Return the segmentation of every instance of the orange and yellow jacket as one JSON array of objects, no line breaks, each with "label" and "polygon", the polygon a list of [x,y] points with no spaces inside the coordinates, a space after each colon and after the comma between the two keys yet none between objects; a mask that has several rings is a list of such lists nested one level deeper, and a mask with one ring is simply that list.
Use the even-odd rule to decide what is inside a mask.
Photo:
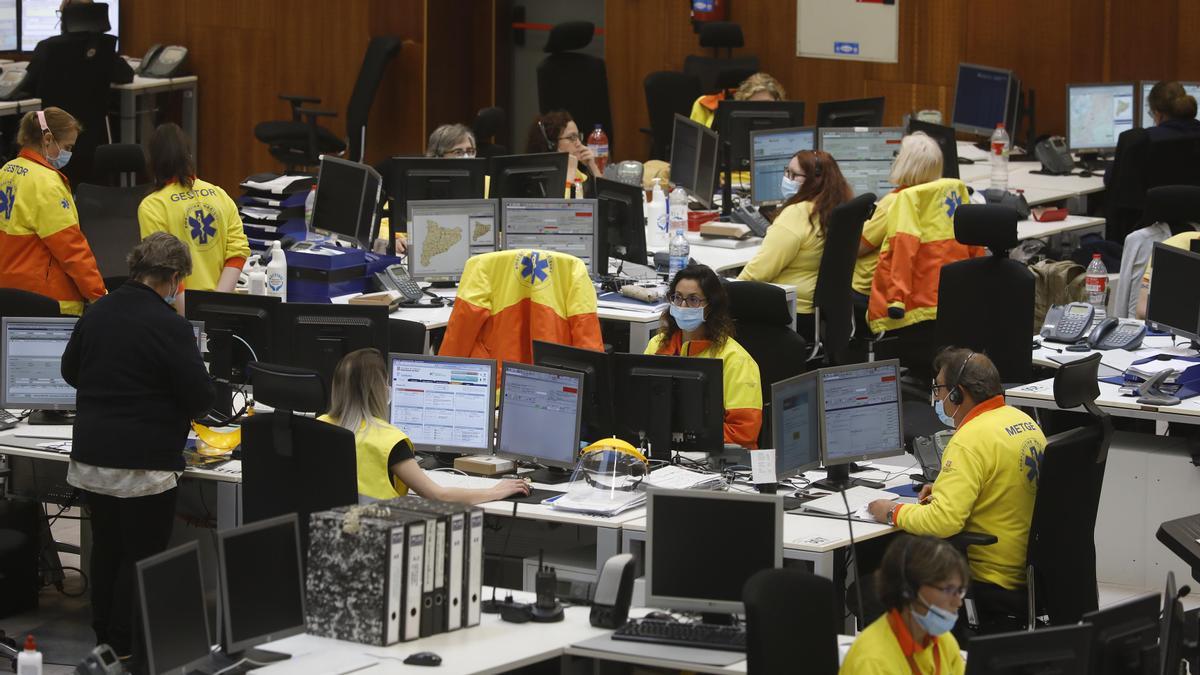
[{"label": "orange and yellow jacket", "polygon": [[475,255],[467,261],[439,355],[495,359],[499,361],[532,362],[532,340],[538,340],[602,351],[603,345],[597,313],[597,296],[583,261],[571,255],[539,250],[520,249]]},{"label": "orange and yellow jacket", "polygon": [[0,287],[17,288],[58,299],[62,313],[78,315],[82,313],[84,301],[94,301],[106,294],[105,286],[90,246],[79,228],[78,216],[67,179],[36,152],[21,150],[19,157],[0,167]]},{"label": "orange and yellow jacket", "polygon": [[756,449],[762,422],[762,394],[759,368],[753,358],[734,338],[727,338],[718,350],[709,340],[683,341],[681,332],[677,331],[665,342],[661,333],[651,338],[644,353],[674,356],[688,356],[722,359],[723,365],[724,441],[751,449]]},{"label": "orange and yellow jacket", "polygon": [[689,116],[691,120],[711,128],[720,102],[727,97],[724,91],[718,93],[700,96],[694,102]]},{"label": "orange and yellow jacket", "polygon": [[[966,186],[958,179],[941,179],[904,189],[897,193],[887,213],[887,229],[880,251],[871,289],[868,311],[869,328],[876,334],[925,321],[936,320],[940,271],[943,265],[985,254],[985,248],[960,244],[954,237],[953,219],[958,206],[970,202]],[[904,317],[897,319],[889,318],[887,310],[892,307],[904,309]]]}]

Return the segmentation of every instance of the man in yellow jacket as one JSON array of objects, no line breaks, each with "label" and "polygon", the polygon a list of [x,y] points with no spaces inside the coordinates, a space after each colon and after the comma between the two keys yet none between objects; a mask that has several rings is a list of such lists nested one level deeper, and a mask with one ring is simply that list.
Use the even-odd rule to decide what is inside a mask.
[{"label": "man in yellow jacket", "polygon": [[999,539],[994,545],[969,547],[968,558],[973,584],[998,586],[1009,591],[1024,588],[1027,540],[1038,486],[1039,471],[1047,440],[1040,429],[1028,415],[1004,403],[1000,374],[987,356],[965,349],[949,348],[940,353],[933,364],[937,373],[933,394],[936,411],[944,423],[957,429],[943,456],[941,472],[935,482],[921,491],[919,504],[900,504],[880,499],[868,505],[873,518],[911,533],[945,538],[963,531],[990,533]]}]

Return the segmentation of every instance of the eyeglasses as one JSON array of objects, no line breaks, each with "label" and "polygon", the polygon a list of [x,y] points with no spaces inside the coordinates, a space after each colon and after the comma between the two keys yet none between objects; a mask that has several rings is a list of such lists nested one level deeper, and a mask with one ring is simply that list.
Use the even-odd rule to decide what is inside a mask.
[{"label": "eyeglasses", "polygon": [[694,295],[684,296],[676,292],[669,297],[669,301],[673,304],[680,307],[685,307],[696,308],[705,306],[707,302],[705,298]]},{"label": "eyeglasses", "polygon": [[449,150],[442,155],[443,158],[474,158],[477,152],[475,147],[469,148],[458,148]]},{"label": "eyeglasses", "polygon": [[931,404],[937,401],[937,394],[939,390],[944,389],[950,389],[952,386],[945,384],[938,384],[936,380],[931,382],[931,396],[930,398]]},{"label": "eyeglasses", "polygon": [[577,143],[581,141],[581,137],[579,133],[575,132],[570,134],[564,135],[559,137],[558,141],[567,141],[571,143]]},{"label": "eyeglasses", "polygon": [[801,173],[794,172],[789,168],[785,168],[784,175],[788,178],[792,180],[796,180],[800,179],[805,178],[805,174]]}]

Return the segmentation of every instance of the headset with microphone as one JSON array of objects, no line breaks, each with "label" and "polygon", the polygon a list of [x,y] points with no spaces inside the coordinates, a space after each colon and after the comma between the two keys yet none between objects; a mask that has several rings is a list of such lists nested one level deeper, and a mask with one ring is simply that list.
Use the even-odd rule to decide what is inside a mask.
[{"label": "headset with microphone", "polygon": [[972,351],[964,360],[958,371],[953,383],[950,388],[947,398],[950,402],[956,405],[961,405],[964,399],[961,387],[962,378],[966,367],[976,353]]},{"label": "headset with microphone", "polygon": [[551,141],[544,125],[543,121],[540,119],[536,122],[549,152],[553,152],[557,151],[557,143]]}]

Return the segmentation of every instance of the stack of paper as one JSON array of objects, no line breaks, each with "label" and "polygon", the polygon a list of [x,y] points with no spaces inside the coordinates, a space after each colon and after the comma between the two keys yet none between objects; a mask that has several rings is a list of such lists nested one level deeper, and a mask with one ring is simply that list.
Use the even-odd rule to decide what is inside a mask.
[{"label": "stack of paper", "polygon": [[570,490],[563,494],[548,498],[542,503],[551,505],[554,509],[598,515],[611,516],[642,506],[646,500],[646,493],[640,490],[628,491],[606,490],[595,488],[589,485],[583,485]]},{"label": "stack of paper", "polygon": [[668,465],[653,471],[643,480],[643,484],[651,487],[669,489],[715,489],[723,485],[724,481],[720,474],[695,471],[672,465]]},{"label": "stack of paper", "polygon": [[648,303],[613,292],[606,292],[598,296],[597,303],[599,307],[642,312],[649,314],[661,314],[668,306],[667,302]]},{"label": "stack of paper", "polygon": [[1169,369],[1175,370],[1176,374],[1168,377],[1166,382],[1174,382],[1178,375],[1198,364],[1194,359],[1173,358],[1169,360],[1155,360],[1140,364],[1131,365],[1127,368],[1126,373],[1137,377],[1146,380],[1163,371]]},{"label": "stack of paper", "polygon": [[241,219],[252,249],[262,251],[269,247],[271,241],[279,239],[288,234],[301,239],[306,230],[304,219],[304,209],[305,201],[315,181],[314,177],[301,175],[263,176],[245,179],[240,186],[246,191],[238,200]]}]

